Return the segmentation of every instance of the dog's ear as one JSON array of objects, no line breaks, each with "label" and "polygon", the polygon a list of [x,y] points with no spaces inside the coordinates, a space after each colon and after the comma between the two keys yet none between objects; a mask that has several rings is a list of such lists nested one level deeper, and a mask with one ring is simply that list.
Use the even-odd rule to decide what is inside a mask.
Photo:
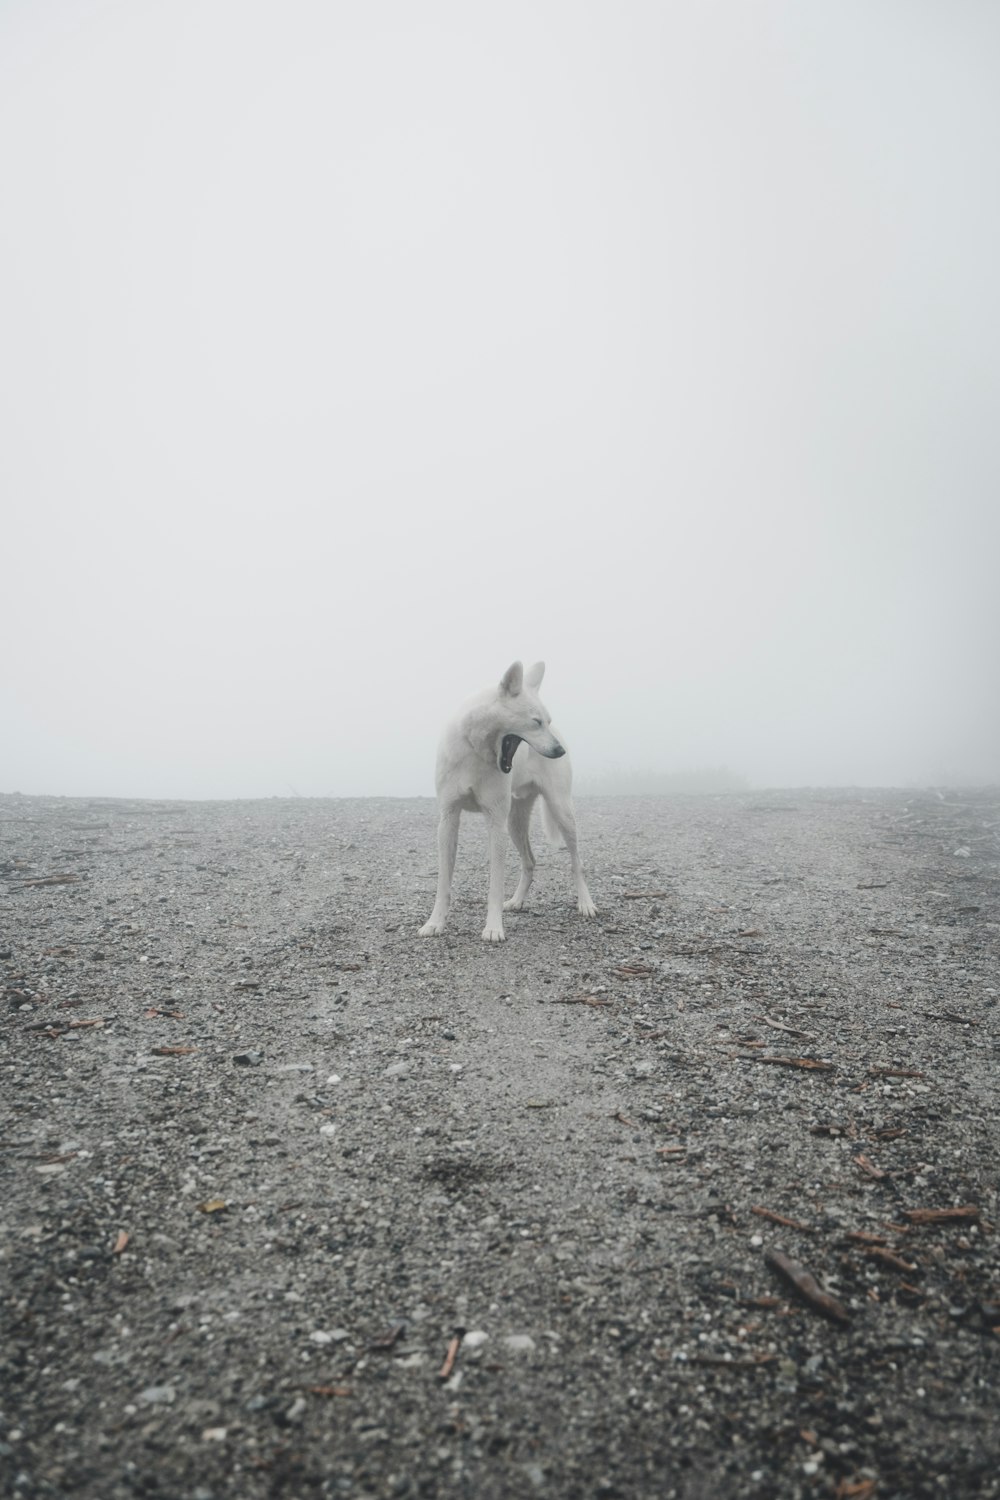
[{"label": "dog's ear", "polygon": [[523,664],[519,661],[514,661],[504,674],[500,683],[500,691],[510,696],[516,696],[521,692],[523,684]]},{"label": "dog's ear", "polygon": [[533,691],[537,691],[543,679],[545,670],[545,665],[544,661],[538,661],[531,666],[525,674],[525,683],[528,688]]}]

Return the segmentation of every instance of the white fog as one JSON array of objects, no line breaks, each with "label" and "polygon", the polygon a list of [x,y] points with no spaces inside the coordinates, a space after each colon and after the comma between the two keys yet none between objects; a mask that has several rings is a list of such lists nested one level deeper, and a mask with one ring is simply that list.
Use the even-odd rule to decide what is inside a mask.
[{"label": "white fog", "polygon": [[455,706],[518,659],[548,662],[543,695],[573,752],[579,785],[723,769],[752,786],[937,784],[1000,779],[1000,425],[999,10],[973,2],[517,4],[46,3],[11,0],[0,11],[0,357],[3,622],[0,791],[70,795],[206,798],[431,794],[437,731]]}]

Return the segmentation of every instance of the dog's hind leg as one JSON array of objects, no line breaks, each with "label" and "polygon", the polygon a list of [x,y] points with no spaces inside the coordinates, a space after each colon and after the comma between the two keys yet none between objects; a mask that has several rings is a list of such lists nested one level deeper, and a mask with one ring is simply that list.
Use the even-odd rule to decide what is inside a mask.
[{"label": "dog's hind leg", "polygon": [[521,910],[532,884],[535,866],[535,859],[529,840],[530,821],[535,798],[530,796],[513,799],[508,819],[508,829],[521,861],[521,874],[515,893],[504,904],[504,910]]},{"label": "dog's hind leg", "polygon": [[486,925],[482,934],[483,941],[500,942],[505,940],[502,915],[507,831],[504,812],[498,809],[487,813],[489,832],[489,883]]},{"label": "dog's hind leg", "polygon": [[577,832],[574,813],[570,801],[552,797],[546,799],[548,808],[570,854],[573,879],[576,891],[578,912],[586,916],[591,917],[596,915],[596,909],[588,889],[584,876],[578,850]]},{"label": "dog's hind leg", "polygon": [[450,907],[452,879],[456,859],[459,828],[460,811],[456,809],[442,812],[438,828],[438,847],[439,859],[437,892],[433,910],[427,922],[419,931],[420,936],[436,936],[443,932]]}]

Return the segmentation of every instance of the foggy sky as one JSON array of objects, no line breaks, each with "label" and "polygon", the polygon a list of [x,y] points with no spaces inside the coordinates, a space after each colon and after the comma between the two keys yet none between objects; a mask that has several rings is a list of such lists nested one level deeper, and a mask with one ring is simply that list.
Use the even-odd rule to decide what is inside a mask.
[{"label": "foggy sky", "polygon": [[174,0],[7,1],[0,10],[0,469],[3,624],[0,639],[0,791],[169,797],[430,794],[436,737],[447,714],[516,659],[548,661],[544,696],[584,778],[613,766],[670,771],[724,765],[760,786],[1000,780],[1000,381],[999,8],[974,0],[631,0],[509,0],[502,5],[393,0]]}]

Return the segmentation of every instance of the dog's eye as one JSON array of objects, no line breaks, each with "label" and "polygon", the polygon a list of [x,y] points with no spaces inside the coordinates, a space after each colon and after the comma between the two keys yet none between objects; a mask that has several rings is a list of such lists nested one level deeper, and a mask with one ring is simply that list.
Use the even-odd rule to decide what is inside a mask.
[{"label": "dog's eye", "polygon": [[533,724],[538,727],[542,727],[542,720],[537,717],[533,719]]}]

